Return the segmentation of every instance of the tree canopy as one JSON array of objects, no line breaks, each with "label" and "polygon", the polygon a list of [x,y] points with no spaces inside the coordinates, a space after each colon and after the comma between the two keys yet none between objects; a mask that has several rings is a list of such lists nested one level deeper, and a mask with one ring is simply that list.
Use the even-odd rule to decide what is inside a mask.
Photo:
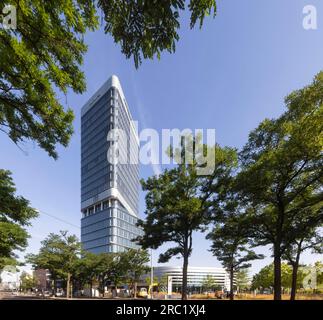
[{"label": "tree canopy", "polygon": [[[83,93],[86,87],[84,74],[81,67],[87,47],[84,41],[85,34],[98,28],[98,10],[103,10],[105,23],[105,32],[111,35],[116,43],[120,43],[122,52],[128,58],[133,57],[137,68],[144,58],[160,57],[161,51],[175,52],[175,44],[179,39],[178,30],[180,26],[180,12],[186,10],[186,2],[182,0],[153,1],[121,0],[101,0],[97,2],[89,0],[50,1],[34,0],[8,0],[0,4],[0,13],[7,4],[15,7],[18,21],[16,28],[0,28],[0,131],[4,132],[13,142],[20,145],[24,141],[33,140],[52,157],[57,158],[57,145],[67,146],[73,132],[73,123],[74,114],[71,107],[61,101],[61,96],[71,90],[77,93]],[[198,23],[201,27],[206,16],[216,13],[216,0],[189,0],[188,9],[191,13],[190,24],[191,29]]]},{"label": "tree canopy", "polygon": [[36,286],[37,288],[37,279],[32,275],[30,275],[24,271],[23,271],[21,275],[20,276],[20,290],[22,290],[24,292],[35,289]]},{"label": "tree canopy", "polygon": [[137,286],[138,282],[142,279],[143,276],[149,272],[150,268],[147,263],[151,260],[150,259],[149,253],[145,250],[137,249],[130,249],[126,251],[125,251],[127,263],[128,264],[127,271],[127,279],[132,287],[133,287],[134,292],[134,296],[136,299],[137,295]]},{"label": "tree canopy", "polygon": [[76,236],[74,235],[69,235],[67,231],[62,231],[58,234],[51,233],[46,239],[41,242],[41,247],[38,254],[31,254],[27,256],[27,262],[31,263],[35,268],[48,269],[55,280],[59,278],[60,279],[66,280],[66,298],[70,297],[71,278],[77,274],[77,267],[81,252],[81,245]]},{"label": "tree canopy", "polygon": [[85,77],[80,67],[83,61],[83,56],[87,49],[83,37],[87,30],[94,30],[98,25],[96,14],[95,2],[90,0],[51,1],[33,0],[8,0],[0,4],[0,13],[5,5],[12,5],[16,7],[17,21],[17,29],[0,28],[0,130],[6,133],[13,142],[18,144],[25,140],[33,140],[51,156],[57,158],[56,144],[67,145],[73,132],[72,123],[74,116],[71,108],[65,108],[57,93],[66,94],[69,89],[81,94],[85,89]]},{"label": "tree canopy", "polygon": [[233,300],[234,296],[234,278],[236,273],[251,266],[250,261],[264,258],[263,254],[256,254],[250,247],[250,238],[249,227],[250,219],[244,212],[240,212],[236,202],[232,201],[228,201],[224,207],[223,213],[215,216],[214,227],[212,231],[207,235],[207,239],[212,240],[211,251],[217,258],[230,275],[230,299]]},{"label": "tree canopy", "polygon": [[[274,289],[274,265],[270,264],[262,268],[258,273],[253,276],[252,283],[252,289]],[[282,287],[290,289],[292,285],[292,267],[286,263],[282,263],[281,267],[282,269]],[[305,273],[299,270],[298,271],[297,286],[299,289],[302,285],[302,281],[305,276]]]},{"label": "tree canopy", "polygon": [[250,269],[246,268],[239,270],[235,275],[235,281],[237,288],[238,292],[242,290],[244,290],[250,288],[251,285],[251,281],[249,273],[250,273]]},{"label": "tree canopy", "polygon": [[140,65],[143,58],[152,58],[156,56],[159,58],[163,51],[167,51],[171,53],[175,52],[176,43],[179,39],[178,29],[180,28],[180,13],[188,8],[190,15],[190,27],[193,29],[197,22],[201,28],[202,27],[205,17],[211,15],[216,16],[216,0],[192,0],[188,1],[182,0],[147,1],[143,0],[98,0],[99,7],[104,11],[105,28],[105,32],[112,35],[116,43],[120,43],[122,52],[128,58],[133,57],[136,67]]},{"label": "tree canopy", "polygon": [[149,248],[155,249],[168,242],[176,244],[167,250],[159,256],[159,262],[166,262],[176,255],[181,255],[184,261],[183,272],[183,287],[182,298],[186,299],[186,292],[185,281],[187,274],[185,270],[187,271],[188,259],[192,251],[192,239],[193,231],[200,230],[202,226],[203,216],[202,202],[198,195],[198,191],[199,185],[197,176],[191,171],[195,169],[191,169],[184,165],[164,172],[159,177],[155,176],[147,179],[147,181],[142,181],[142,186],[144,191],[148,191],[146,197],[146,221],[139,220],[138,225],[143,228],[144,235],[137,238],[138,242],[144,249]]},{"label": "tree canopy", "polygon": [[16,195],[16,189],[10,172],[0,169],[0,269],[7,265],[16,263],[16,257],[15,250],[21,251],[25,249],[27,245],[27,240],[29,236],[27,232],[26,227],[30,225],[30,221],[38,215],[35,209],[30,206],[29,201],[22,197]]}]

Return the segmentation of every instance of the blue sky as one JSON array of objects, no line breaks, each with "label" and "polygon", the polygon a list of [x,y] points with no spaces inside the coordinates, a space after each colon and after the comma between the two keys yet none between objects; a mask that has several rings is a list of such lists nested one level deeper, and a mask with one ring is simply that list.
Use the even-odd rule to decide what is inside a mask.
[{"label": "blue sky", "polygon": [[[4,136],[0,135],[0,167],[11,170],[19,193],[31,201],[32,205],[42,211],[75,225],[75,227],[41,214],[30,229],[32,235],[27,252],[37,252],[41,241],[48,233],[66,229],[79,236],[80,214],[80,109],[89,97],[114,73],[119,77],[134,119],[139,121],[140,128],[168,129],[177,128],[215,128],[218,142],[222,145],[241,147],[246,141],[250,130],[266,117],[277,117],[284,109],[283,98],[290,92],[310,83],[315,74],[323,69],[323,3],[319,0],[274,0],[270,1],[248,0],[219,0],[217,18],[207,18],[202,29],[189,30],[188,14],[182,16],[181,38],[174,55],[163,54],[161,60],[145,61],[137,71],[132,60],[126,60],[113,40],[101,30],[86,35],[85,39],[89,47],[83,66],[87,81],[87,91],[80,96],[70,92],[65,100],[75,111],[75,133],[67,149],[59,148],[60,159],[55,161],[51,159],[33,143],[27,143],[21,146],[24,152],[19,149]],[[208,252],[209,244],[200,233],[194,236],[194,250],[189,264],[195,266],[220,266],[219,262]],[[303,7],[309,4],[317,6],[318,30],[303,30]],[[145,178],[153,174],[151,166],[141,166],[141,177]],[[272,260],[268,258],[253,265],[253,272]],[[310,262],[320,257],[309,254],[304,255],[303,261]],[[144,210],[144,199],[141,193],[140,208],[142,218]],[[170,263],[174,265],[182,263],[174,258]],[[258,249],[268,255],[268,249]],[[154,253],[155,261],[159,251]]]}]

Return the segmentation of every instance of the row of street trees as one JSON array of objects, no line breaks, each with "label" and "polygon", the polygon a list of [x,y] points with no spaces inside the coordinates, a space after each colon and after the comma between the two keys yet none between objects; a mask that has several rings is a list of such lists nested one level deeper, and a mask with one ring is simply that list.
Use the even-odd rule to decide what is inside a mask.
[{"label": "row of street trees", "polygon": [[[309,86],[291,93],[285,100],[286,110],[278,119],[266,119],[254,130],[250,134],[247,142],[240,152],[232,148],[202,145],[201,139],[184,136],[181,147],[176,148],[172,146],[169,150],[169,154],[178,164],[174,169],[164,171],[161,175],[151,177],[141,183],[146,193],[146,219],[138,222],[144,231],[144,235],[136,239],[143,248],[158,248],[168,241],[176,245],[160,255],[159,262],[165,262],[177,254],[183,257],[183,275],[182,298],[187,300],[187,271],[188,261],[193,249],[193,231],[208,231],[207,238],[212,241],[211,250],[229,272],[231,280],[230,296],[233,300],[233,285],[234,273],[249,267],[252,260],[264,258],[262,254],[257,254],[252,248],[271,245],[274,261],[274,298],[280,301],[282,284],[281,275],[282,260],[286,260],[293,266],[293,275],[291,299],[295,299],[298,269],[301,253],[309,248],[321,254],[323,241],[320,232],[323,220],[323,193],[322,189],[323,171],[323,104],[323,72],[320,72]],[[215,170],[211,175],[199,175],[197,170],[201,168],[199,158],[207,153],[214,156]],[[208,228],[213,224],[213,230]]]},{"label": "row of street trees", "polygon": [[72,297],[73,288],[81,290],[88,286],[92,294],[93,285],[98,288],[101,296],[104,296],[105,289],[108,284],[113,285],[116,293],[117,287],[122,284],[128,284],[132,289],[136,298],[137,284],[144,274],[147,274],[150,270],[148,266],[149,259],[149,255],[147,251],[143,250],[130,249],[121,253],[107,253],[95,254],[82,250],[81,244],[75,235],[70,235],[65,231],[61,231],[60,234],[51,234],[44,240],[38,254],[28,254],[25,261],[32,264],[36,268],[45,269],[49,270],[53,286],[53,292],[57,292],[57,285],[58,281],[66,283],[66,298]]}]

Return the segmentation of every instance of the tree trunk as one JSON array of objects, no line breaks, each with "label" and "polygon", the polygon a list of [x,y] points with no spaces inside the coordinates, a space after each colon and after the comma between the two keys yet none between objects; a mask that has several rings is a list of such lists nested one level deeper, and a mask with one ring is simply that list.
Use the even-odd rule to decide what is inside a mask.
[{"label": "tree trunk", "polygon": [[134,285],[134,299],[138,298],[137,297],[137,282],[135,282]]},{"label": "tree trunk", "polygon": [[274,300],[281,300],[281,263],[280,246],[275,245],[274,252]]},{"label": "tree trunk", "polygon": [[230,267],[230,300],[234,300],[233,284],[234,280],[234,272],[233,267]]},{"label": "tree trunk", "polygon": [[101,298],[104,297],[104,288],[105,278],[101,276],[99,279],[99,285],[98,287],[99,291],[99,295]]},{"label": "tree trunk", "polygon": [[52,295],[55,296],[56,294],[56,280],[53,279],[51,283],[51,285]]},{"label": "tree trunk", "polygon": [[293,270],[292,271],[292,282],[291,293],[290,300],[295,300],[296,296],[297,286],[297,275],[299,266],[300,254],[300,250],[298,250],[295,261],[292,265]]},{"label": "tree trunk", "polygon": [[187,246],[185,249],[184,247],[183,265],[183,269],[182,286],[182,300],[187,300],[187,279],[188,261],[188,253]]},{"label": "tree trunk", "polygon": [[70,296],[70,277],[71,279],[70,273],[67,274],[67,278],[66,293],[66,298],[68,299]]},{"label": "tree trunk", "polygon": [[57,280],[55,276],[54,283],[54,296],[56,296],[57,292]]},{"label": "tree trunk", "polygon": [[92,293],[93,287],[93,282],[91,279],[90,284],[90,295],[91,299],[93,295]]}]

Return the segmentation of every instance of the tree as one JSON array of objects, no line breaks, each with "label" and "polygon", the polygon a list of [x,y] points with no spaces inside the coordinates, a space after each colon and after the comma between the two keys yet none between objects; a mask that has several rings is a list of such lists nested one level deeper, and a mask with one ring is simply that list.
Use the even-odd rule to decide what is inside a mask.
[{"label": "tree", "polygon": [[216,279],[211,275],[207,275],[203,280],[202,284],[202,288],[208,290],[206,291],[211,290],[212,290],[217,286]]},{"label": "tree", "polygon": [[96,275],[99,282],[99,291],[102,297],[104,297],[105,290],[105,286],[106,286],[108,280],[111,280],[113,274],[116,270],[116,265],[115,261],[117,257],[117,254],[113,253],[102,253],[97,256],[99,260],[94,272],[95,272]]},{"label": "tree", "polygon": [[144,235],[137,238],[138,243],[145,249],[150,248],[156,249],[166,242],[173,242],[177,245],[169,249],[164,253],[159,255],[159,262],[167,262],[174,256],[180,254],[183,258],[183,274],[182,299],[187,299],[187,277],[188,259],[192,252],[192,237],[193,231],[200,230],[203,219],[203,211],[201,205],[201,201],[198,196],[198,179],[196,174],[193,169],[186,166],[180,166],[171,170],[167,170],[159,176],[155,176],[141,182],[143,190],[147,191],[146,200],[146,213],[147,217],[146,221],[139,220],[138,225],[143,228]]},{"label": "tree", "polygon": [[37,285],[37,281],[33,275],[30,275],[24,271],[22,273],[20,277],[20,289],[24,292],[35,289],[35,288]]},{"label": "tree", "polygon": [[90,286],[90,294],[92,297],[92,293],[93,283],[97,277],[98,268],[99,268],[101,260],[99,255],[86,251],[83,251],[82,254],[81,258],[77,261],[75,278],[77,279],[79,283],[82,288],[87,284]]},{"label": "tree", "polygon": [[126,252],[121,252],[119,253],[102,253],[98,255],[99,261],[96,267],[95,272],[99,282],[99,290],[102,297],[104,297],[105,289],[106,284],[107,286],[108,281],[114,285],[116,294],[117,296],[117,287],[122,281],[127,282],[127,274],[129,270],[128,256]]},{"label": "tree", "polygon": [[116,296],[118,296],[118,292],[117,289],[120,283],[125,283],[127,279],[127,275],[129,271],[129,267],[127,251],[126,251],[116,254],[113,260],[111,273],[110,274],[110,279],[114,285],[115,289]]},{"label": "tree", "polygon": [[[101,0],[97,2],[89,0],[52,1],[33,0],[8,0],[0,4],[0,13],[6,4],[16,7],[17,21],[17,29],[3,28],[0,31],[0,129],[16,144],[26,140],[33,140],[52,157],[57,158],[56,144],[67,146],[73,131],[72,123],[74,116],[71,108],[64,108],[58,97],[58,93],[66,95],[69,89],[81,94],[85,89],[85,77],[80,68],[83,62],[83,56],[87,49],[83,36],[88,30],[93,31],[98,27],[97,4],[104,13],[105,32],[111,34],[115,42],[121,44],[121,49],[127,58],[133,57],[137,68],[144,57],[152,59],[156,54],[159,59],[162,51],[175,52],[175,43],[179,40],[178,29],[180,28],[179,13],[185,10],[185,0],[149,1]],[[198,22],[201,28],[205,17],[216,13],[216,0],[190,0],[188,6],[191,16],[190,27],[193,28]]]},{"label": "tree", "polygon": [[250,288],[250,282],[249,273],[249,269],[241,269],[241,270],[237,272],[235,276],[235,280],[237,288],[237,291],[244,290]]},{"label": "tree", "polygon": [[25,228],[30,224],[30,220],[38,216],[36,210],[30,207],[29,201],[22,197],[16,195],[16,189],[10,171],[0,169],[0,269],[2,269],[5,265],[16,264],[16,256],[14,252],[15,250],[21,251],[25,249],[27,245],[27,240],[29,236]]},{"label": "tree", "polygon": [[168,283],[168,276],[167,274],[163,274],[163,275],[156,279],[156,281],[154,278],[154,283],[158,283],[158,290],[167,291]]},{"label": "tree", "polygon": [[51,233],[46,239],[41,242],[41,247],[37,255],[32,254],[27,256],[27,262],[33,264],[34,267],[47,269],[51,272],[51,276],[56,280],[59,278],[66,280],[66,297],[69,298],[72,296],[71,287],[71,281],[77,272],[77,268],[81,253],[81,244],[75,235],[68,235],[68,231],[62,231],[58,234]]},{"label": "tree", "polygon": [[[283,256],[289,263],[292,267],[292,275],[291,294],[290,299],[295,301],[296,296],[297,284],[297,280],[299,272],[299,267],[300,257],[303,252],[310,249],[314,252],[319,253],[323,253],[322,242],[323,244],[323,237],[319,234],[319,230],[306,231],[310,226],[303,220],[304,225],[300,226],[305,231],[298,239],[294,239],[294,242],[291,242],[287,248]],[[293,230],[290,231],[293,232]]]},{"label": "tree", "polygon": [[[262,268],[258,273],[253,276],[252,283],[252,288],[255,289],[272,289],[274,286],[274,264],[270,264]],[[292,270],[291,266],[286,263],[282,263],[281,267],[282,273],[282,279],[281,283],[284,288],[291,288],[292,278]]]},{"label": "tree", "polygon": [[228,201],[224,207],[222,214],[218,214],[214,229],[207,235],[207,239],[212,240],[211,251],[223,265],[228,272],[230,277],[230,300],[234,300],[234,278],[236,273],[251,266],[248,262],[253,260],[260,259],[264,257],[262,254],[257,254],[249,248],[249,223],[250,221],[248,217],[245,213],[240,213],[238,207],[237,203],[233,201]]},{"label": "tree", "polygon": [[85,78],[83,73],[80,69],[87,47],[84,43],[83,36],[87,30],[92,30],[98,26],[94,2],[89,0],[54,1],[30,0],[8,0],[0,4],[0,13],[6,5],[12,5],[16,7],[17,21],[17,29],[0,28],[0,130],[6,133],[11,140],[17,144],[24,140],[33,140],[51,156],[57,158],[56,144],[67,146],[73,131],[72,122],[74,117],[71,108],[65,110],[57,96],[56,91],[67,94],[69,88],[78,93],[82,93],[85,89]]},{"label": "tree", "polygon": [[[275,269],[274,296],[276,300],[281,300],[281,262],[282,256],[288,246],[288,242],[292,242],[292,235],[288,232],[300,213],[316,206],[322,206],[323,195],[322,190],[323,164],[322,151],[323,144],[322,133],[322,126],[323,72],[320,72],[315,78],[312,84],[289,95],[285,100],[288,110],[277,119],[266,119],[255,130],[250,133],[248,142],[240,153],[241,165],[241,171],[238,176],[238,187],[245,204],[253,211],[254,245],[272,245]],[[318,224],[322,222],[322,214],[320,219],[314,218]]]},{"label": "tree", "polygon": [[[104,11],[105,27],[105,32],[112,35],[116,43],[120,43],[122,52],[128,58],[133,57],[137,68],[141,62],[142,57],[152,59],[156,54],[159,59],[161,54],[165,50],[171,53],[175,52],[175,44],[179,39],[178,30],[180,26],[179,18],[180,12],[185,10],[185,0],[144,1],[142,0],[137,1],[133,0],[128,1],[118,0],[98,0],[99,7]],[[216,13],[216,0],[190,0],[188,6],[191,15],[190,22],[190,27],[193,28],[198,21],[201,28],[205,17],[211,15],[213,10],[213,17]]]},{"label": "tree", "polygon": [[315,262],[314,266],[316,270],[316,277],[317,285],[321,287],[322,289],[323,287],[323,263],[322,261],[318,261],[316,262]]},{"label": "tree", "polygon": [[131,284],[134,289],[134,298],[137,298],[137,283],[139,282],[143,275],[147,274],[149,272],[150,268],[147,264],[150,260],[150,258],[149,254],[146,250],[134,249],[130,249],[125,252],[128,266],[127,267],[128,271],[127,273],[127,277]]},{"label": "tree", "polygon": [[227,270],[230,276],[230,299],[234,300],[234,277],[235,273],[251,266],[246,262],[257,259],[262,259],[264,255],[258,255],[248,247],[250,235],[249,220],[248,214],[243,207],[234,187],[235,183],[235,174],[238,163],[236,150],[231,148],[216,148],[217,160],[213,175],[206,177],[203,183],[202,191],[205,195],[208,211],[208,221],[214,223],[214,228],[205,238],[212,240],[211,251],[214,254]]},{"label": "tree", "polygon": [[147,191],[146,198],[146,213],[147,217],[145,221],[139,220],[138,225],[144,229],[144,235],[136,239],[143,248],[151,248],[155,249],[168,242],[176,243],[176,246],[169,249],[164,253],[159,256],[159,262],[168,262],[173,256],[181,255],[183,259],[182,296],[183,300],[187,299],[187,278],[188,260],[192,252],[192,244],[193,240],[192,235],[194,231],[205,231],[205,225],[208,221],[208,209],[209,205],[208,200],[213,191],[208,189],[210,183],[209,175],[212,176],[211,182],[217,181],[217,184],[223,187],[222,182],[226,176],[226,166],[228,161],[230,163],[233,150],[228,148],[222,148],[218,145],[210,146],[203,144],[201,134],[194,137],[191,135],[185,135],[181,137],[180,146],[169,146],[168,153],[169,157],[176,160],[177,166],[170,170],[165,170],[163,174],[149,178],[145,181],[141,181],[143,190]]},{"label": "tree", "polygon": [[252,288],[255,289],[259,289],[272,288],[274,284],[273,265],[273,263],[262,268],[258,273],[253,276],[252,283]]}]

